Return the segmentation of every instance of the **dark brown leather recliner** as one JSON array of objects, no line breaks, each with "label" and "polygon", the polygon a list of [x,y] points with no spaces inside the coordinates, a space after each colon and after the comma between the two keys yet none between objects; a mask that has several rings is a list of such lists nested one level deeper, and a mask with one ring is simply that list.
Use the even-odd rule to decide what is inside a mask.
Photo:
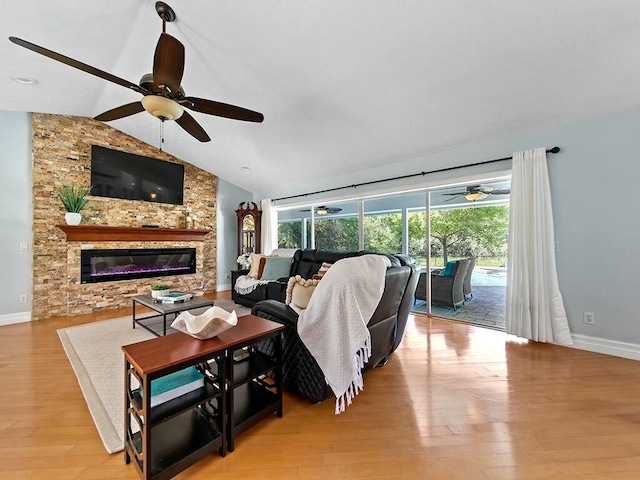
[{"label": "dark brown leather recliner", "polygon": [[[371,337],[372,354],[363,371],[384,365],[400,343],[403,336],[419,274],[420,266],[410,257],[399,255],[385,255],[392,261],[392,266],[386,269],[385,286],[382,297],[368,324]],[[297,334],[298,314],[285,303],[275,300],[265,300],[254,304],[252,314],[286,325],[283,335],[283,382],[287,389],[308,398],[315,403],[320,402],[332,395],[332,391],[325,382],[324,374]],[[273,344],[268,341],[260,344],[259,348],[269,354],[273,353]],[[309,262],[310,270],[306,273],[310,277],[315,272],[311,266],[314,262]],[[356,252],[360,254],[368,252]]]}]

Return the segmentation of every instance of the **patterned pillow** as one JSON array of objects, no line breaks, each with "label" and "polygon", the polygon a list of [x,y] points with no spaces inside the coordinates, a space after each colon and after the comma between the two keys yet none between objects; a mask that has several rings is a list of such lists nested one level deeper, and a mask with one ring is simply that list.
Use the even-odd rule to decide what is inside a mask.
[{"label": "patterned pillow", "polygon": [[314,280],[318,280],[322,279],[322,278],[333,264],[327,263],[328,262],[323,262],[318,272],[312,276],[313,281]]},{"label": "patterned pillow", "polygon": [[306,309],[313,293],[320,280],[308,280],[302,279],[300,275],[296,275],[295,277],[291,277],[288,282],[285,303],[288,305],[293,304],[299,308]]}]

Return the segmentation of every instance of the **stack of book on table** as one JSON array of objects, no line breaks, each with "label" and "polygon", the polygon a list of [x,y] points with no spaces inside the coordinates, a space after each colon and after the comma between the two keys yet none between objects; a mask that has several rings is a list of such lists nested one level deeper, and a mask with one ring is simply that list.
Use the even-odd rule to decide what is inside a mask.
[{"label": "stack of book on table", "polygon": [[183,302],[189,300],[193,297],[193,294],[176,291],[172,291],[157,297],[156,300],[165,303],[178,303]]},{"label": "stack of book on table", "polygon": [[195,367],[189,367],[151,381],[151,407],[161,404],[198,389],[204,387],[204,375],[198,371]]}]

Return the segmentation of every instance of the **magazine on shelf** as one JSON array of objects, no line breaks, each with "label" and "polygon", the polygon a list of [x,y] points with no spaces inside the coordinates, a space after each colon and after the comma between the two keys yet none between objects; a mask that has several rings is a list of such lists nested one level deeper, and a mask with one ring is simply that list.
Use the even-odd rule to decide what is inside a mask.
[{"label": "magazine on shelf", "polygon": [[195,367],[188,367],[188,368],[151,381],[151,405],[152,407],[183,395],[204,386],[204,375],[199,372]]},{"label": "magazine on shelf", "polygon": [[194,296],[192,294],[176,291],[172,291],[157,297],[157,300],[168,303],[181,302],[189,300]]}]

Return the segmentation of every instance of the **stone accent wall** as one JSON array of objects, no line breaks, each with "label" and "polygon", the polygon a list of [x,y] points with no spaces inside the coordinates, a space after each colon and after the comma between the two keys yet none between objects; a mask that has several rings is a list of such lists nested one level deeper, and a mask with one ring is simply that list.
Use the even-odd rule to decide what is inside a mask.
[{"label": "stone accent wall", "polygon": [[[151,283],[158,281],[170,284],[172,288],[198,294],[216,292],[216,221],[217,177],[102,123],[88,118],[33,113],[32,118],[33,146],[33,320],[62,315],[77,315],[96,311],[130,306],[132,296],[149,292]],[[194,228],[210,230],[203,242],[99,242],[91,243],[67,242],[65,234],[56,225],[64,224],[64,209],[55,192],[60,185],[73,183],[88,187],[90,183],[91,144],[185,165],[184,205],[172,205],[140,201],[113,199],[92,196],[87,207],[82,213],[82,224],[137,227],[147,224],[158,225],[163,228],[185,228],[186,216],[196,217]],[[197,270],[195,274],[88,284],[80,284],[80,250],[94,248],[148,248],[196,247]]]}]

